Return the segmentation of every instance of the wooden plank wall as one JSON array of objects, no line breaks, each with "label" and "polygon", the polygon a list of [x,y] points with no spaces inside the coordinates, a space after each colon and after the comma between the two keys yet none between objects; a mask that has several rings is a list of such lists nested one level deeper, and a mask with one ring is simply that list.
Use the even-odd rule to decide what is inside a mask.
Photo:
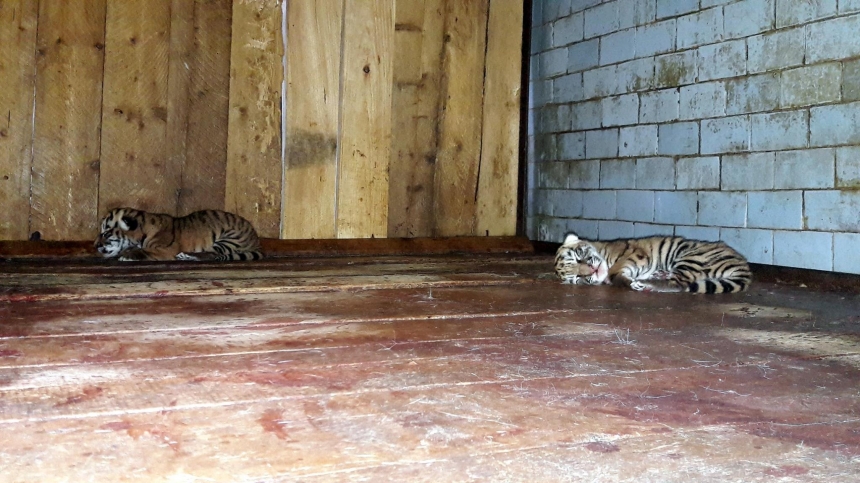
[{"label": "wooden plank wall", "polygon": [[126,205],[178,215],[205,208],[228,209],[250,219],[262,236],[277,238],[338,238],[512,235],[516,230],[522,0],[369,0],[365,2],[334,0],[220,0],[79,0],[71,7],[63,0],[2,0],[0,8],[0,156],[0,201],[7,215],[0,218],[0,239],[21,240],[38,231],[44,240],[77,240],[94,238],[99,217],[111,207]]}]

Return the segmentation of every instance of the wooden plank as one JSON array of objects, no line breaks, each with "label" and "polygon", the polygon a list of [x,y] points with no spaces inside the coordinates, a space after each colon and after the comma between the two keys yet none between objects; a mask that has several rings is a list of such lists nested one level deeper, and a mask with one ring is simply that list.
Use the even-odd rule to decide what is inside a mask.
[{"label": "wooden plank", "polygon": [[390,160],[392,127],[391,109],[393,72],[394,0],[374,0],[366,2],[345,2],[345,10],[341,113],[342,119],[337,204],[337,238],[355,238],[386,237],[388,229],[389,189],[388,169]]},{"label": "wooden plank", "polygon": [[397,0],[396,5],[394,80],[392,107],[393,124],[397,129],[397,134],[392,137],[392,154],[390,166],[388,235],[394,237],[423,237],[433,235],[433,190],[438,135],[440,82],[441,78],[444,16],[443,0]]},{"label": "wooden plank", "polygon": [[519,122],[522,60],[518,54],[522,48],[522,36],[515,34],[523,29],[523,0],[490,0],[486,58],[481,156],[478,180],[476,234],[491,236],[516,235],[520,127]]},{"label": "wooden plank", "polygon": [[260,235],[266,237],[278,237],[280,233],[282,186],[281,117],[281,91],[284,74],[281,0],[242,0],[233,4],[233,22],[231,52],[231,67],[225,208],[248,219]]},{"label": "wooden plank", "polygon": [[189,106],[186,147],[178,209],[180,215],[203,209],[224,209],[225,201],[227,162],[232,14],[233,0],[194,0],[193,42],[189,54],[190,82],[188,94]]},{"label": "wooden plank", "polygon": [[[188,123],[190,100],[191,56],[194,40],[194,0],[171,0],[169,47],[167,125],[167,158],[170,165],[177,167],[179,178],[176,196],[177,206],[182,196],[183,179],[187,155]],[[176,214],[183,213],[177,209]]]},{"label": "wooden plank", "polygon": [[99,213],[103,214],[114,207],[130,205],[144,210],[172,214],[176,213],[176,196],[179,185],[179,167],[169,161],[167,146],[168,92],[170,12],[170,0],[107,0],[106,43],[102,129],[102,158],[99,183]]},{"label": "wooden plank", "polygon": [[444,112],[440,127],[438,156],[436,165],[435,194],[434,198],[435,236],[460,236],[475,234],[477,186],[481,149],[482,120],[486,38],[489,0],[465,1],[446,1],[445,26],[446,43],[444,51],[442,100]]},{"label": "wooden plank", "polygon": [[0,5],[0,71],[0,148],[0,203],[4,213],[0,220],[0,240],[24,240],[28,239],[30,185],[33,133],[32,127],[36,38],[37,34],[37,2],[30,0],[4,0]]},{"label": "wooden plank", "polygon": [[340,104],[340,72],[343,1],[339,0],[294,1],[288,5],[286,153],[285,157],[283,217],[281,227],[281,237],[289,239],[304,238],[336,238],[335,210],[336,206],[338,119]]},{"label": "wooden plank", "polygon": [[88,0],[72,3],[62,0],[45,0],[40,2],[37,61],[34,155],[32,173],[31,232],[39,231],[42,240],[73,240],[93,237],[98,229],[98,198],[103,69],[104,65],[105,0]]}]

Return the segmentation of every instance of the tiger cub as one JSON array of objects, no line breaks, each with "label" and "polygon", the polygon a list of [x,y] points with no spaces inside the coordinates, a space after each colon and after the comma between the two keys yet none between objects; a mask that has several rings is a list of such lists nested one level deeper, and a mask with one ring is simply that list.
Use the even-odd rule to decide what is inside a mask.
[{"label": "tiger cub", "polygon": [[115,208],[101,222],[100,233],[95,242],[95,248],[106,258],[118,258],[123,261],[156,260],[255,260],[263,258],[259,237],[250,223],[240,216],[227,212],[215,210],[198,211],[182,217],[174,217],[164,214],[151,213],[128,208]]},{"label": "tiger cub", "polygon": [[753,278],[746,259],[725,243],[690,240],[680,237],[660,236],[635,239],[624,239],[601,242],[583,240],[570,233],[556,253],[555,270],[563,283],[583,285],[611,284],[639,291],[718,293],[740,292],[746,290]]}]

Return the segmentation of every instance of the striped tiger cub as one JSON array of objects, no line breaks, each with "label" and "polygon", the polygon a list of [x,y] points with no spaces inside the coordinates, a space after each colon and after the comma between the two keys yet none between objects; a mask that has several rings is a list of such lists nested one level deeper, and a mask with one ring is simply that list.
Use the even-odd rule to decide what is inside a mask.
[{"label": "striped tiger cub", "polygon": [[164,214],[151,213],[129,208],[117,208],[110,211],[101,223],[100,232],[95,242],[96,249],[106,258],[117,258],[122,261],[159,260],[257,260],[263,258],[259,238],[250,222],[240,216],[227,212],[215,210],[198,211],[182,217],[174,217]]},{"label": "striped tiger cub", "polygon": [[711,293],[743,292],[752,281],[752,274],[745,258],[725,243],[690,240],[680,237],[660,236],[636,239],[624,239],[601,242],[583,240],[574,234],[568,234],[556,254],[555,269],[563,283],[583,285],[611,284],[640,291]]}]

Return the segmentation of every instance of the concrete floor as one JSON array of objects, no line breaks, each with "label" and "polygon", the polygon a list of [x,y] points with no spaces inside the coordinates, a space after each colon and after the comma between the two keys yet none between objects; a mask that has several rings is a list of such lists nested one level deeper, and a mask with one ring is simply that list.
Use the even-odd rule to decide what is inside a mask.
[{"label": "concrete floor", "polygon": [[109,481],[297,481],[308,482],[397,481],[564,481],[649,482],[860,481],[860,295],[754,283],[749,293],[717,296],[633,293],[609,287],[566,287],[545,276],[552,267],[551,256],[486,256],[270,260],[248,264],[150,264],[133,266],[100,262],[6,262],[0,275],[0,432],[0,482]]}]

